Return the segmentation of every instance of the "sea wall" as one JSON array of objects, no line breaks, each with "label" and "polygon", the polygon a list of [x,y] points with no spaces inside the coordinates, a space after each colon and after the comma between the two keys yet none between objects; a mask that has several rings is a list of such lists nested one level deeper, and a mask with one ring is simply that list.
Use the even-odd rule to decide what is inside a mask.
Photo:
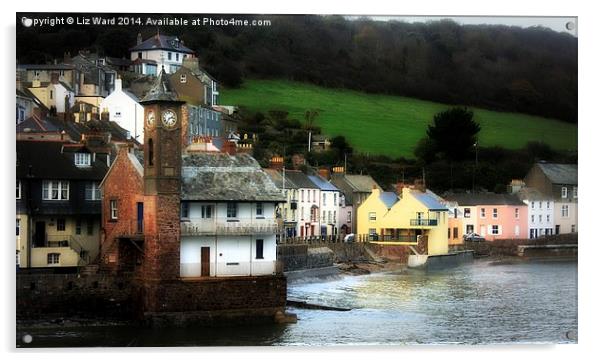
[{"label": "sea wall", "polygon": [[563,244],[578,245],[578,234],[576,233],[554,235],[532,239],[501,239],[492,241],[476,242],[471,242],[467,241],[463,244],[465,249],[475,251],[475,256],[518,256],[519,251],[518,246],[525,245],[559,245]]}]

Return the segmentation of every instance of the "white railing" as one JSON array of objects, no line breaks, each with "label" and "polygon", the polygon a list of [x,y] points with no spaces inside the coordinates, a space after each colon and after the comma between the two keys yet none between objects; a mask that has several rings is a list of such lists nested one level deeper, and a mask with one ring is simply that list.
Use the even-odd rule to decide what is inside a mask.
[{"label": "white railing", "polygon": [[237,221],[216,220],[198,221],[181,221],[181,235],[184,236],[207,235],[242,235],[265,234],[277,234],[281,232],[281,228],[275,220],[239,220]]}]

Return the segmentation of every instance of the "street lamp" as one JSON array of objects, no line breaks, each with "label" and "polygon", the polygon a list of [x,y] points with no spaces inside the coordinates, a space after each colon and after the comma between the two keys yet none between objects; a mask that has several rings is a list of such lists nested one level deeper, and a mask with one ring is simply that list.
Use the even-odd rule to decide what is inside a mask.
[{"label": "street lamp", "polygon": [[474,194],[475,191],[475,185],[476,169],[478,166],[478,142],[474,142],[473,146],[475,149],[475,164],[473,168],[473,183],[472,188]]}]

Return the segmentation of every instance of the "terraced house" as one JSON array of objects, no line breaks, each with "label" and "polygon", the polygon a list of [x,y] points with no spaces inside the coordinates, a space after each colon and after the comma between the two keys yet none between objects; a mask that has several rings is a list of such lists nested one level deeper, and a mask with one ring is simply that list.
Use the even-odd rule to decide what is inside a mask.
[{"label": "terraced house", "polygon": [[543,162],[539,162],[532,167],[524,179],[526,186],[533,188],[554,201],[554,234],[574,233],[578,231],[578,169],[576,164],[560,164]]},{"label": "terraced house", "polygon": [[439,255],[448,253],[448,220],[447,216],[448,208],[439,202],[438,198],[434,193],[417,189],[403,188],[399,197],[395,192],[384,192],[375,187],[370,196],[357,208],[357,229],[361,239],[363,235],[367,235],[366,240],[373,242],[387,244],[400,244],[417,245],[421,242],[425,243],[424,255]]},{"label": "terraced house", "polygon": [[110,160],[110,151],[106,149],[95,149],[79,143],[68,143],[49,141],[17,141],[16,195],[17,201],[17,264],[23,268],[60,267],[74,267],[86,265],[97,257],[99,249],[101,197],[99,185],[107,170]]}]

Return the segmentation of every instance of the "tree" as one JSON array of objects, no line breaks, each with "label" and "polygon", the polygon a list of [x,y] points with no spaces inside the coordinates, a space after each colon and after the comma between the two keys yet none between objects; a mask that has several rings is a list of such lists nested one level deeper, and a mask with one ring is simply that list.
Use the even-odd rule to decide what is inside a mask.
[{"label": "tree", "polygon": [[433,124],[428,126],[427,133],[428,137],[433,143],[434,149],[450,162],[460,161],[465,159],[472,154],[473,147],[477,140],[477,136],[480,130],[480,125],[473,120],[473,112],[465,108],[457,107],[438,113],[434,117]]},{"label": "tree", "polygon": [[331,149],[336,152],[338,159],[341,160],[345,158],[345,155],[350,156],[351,156],[353,152],[353,148],[349,145],[344,136],[336,136],[331,139],[330,144]]}]

